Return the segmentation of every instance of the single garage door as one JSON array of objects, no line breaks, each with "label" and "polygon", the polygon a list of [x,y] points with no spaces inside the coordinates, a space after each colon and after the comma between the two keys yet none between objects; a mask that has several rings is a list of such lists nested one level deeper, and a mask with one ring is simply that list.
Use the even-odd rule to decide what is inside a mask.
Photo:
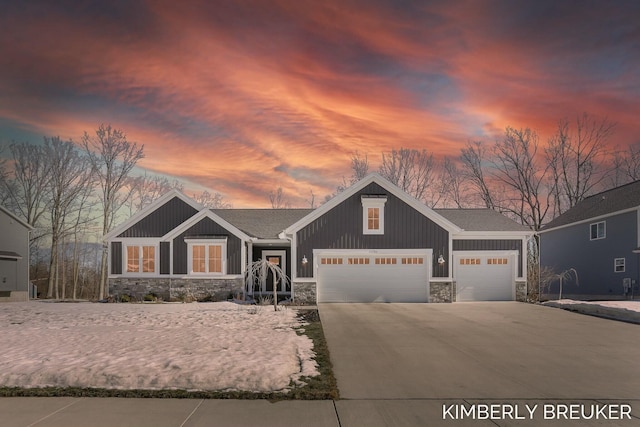
[{"label": "single garage door", "polygon": [[514,274],[516,261],[514,254],[454,252],[454,277],[456,281],[456,301],[506,301],[515,299]]},{"label": "single garage door", "polygon": [[429,267],[431,260],[430,252],[414,253],[384,252],[377,253],[355,252],[339,253],[322,252],[315,255],[317,282],[318,302],[428,302]]}]

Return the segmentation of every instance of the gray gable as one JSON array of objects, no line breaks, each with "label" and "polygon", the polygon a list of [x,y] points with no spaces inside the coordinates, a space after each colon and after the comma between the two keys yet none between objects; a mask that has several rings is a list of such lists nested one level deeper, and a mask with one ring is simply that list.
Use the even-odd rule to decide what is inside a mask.
[{"label": "gray gable", "polygon": [[581,221],[640,206],[640,181],[636,181],[631,183],[602,192],[586,198],[573,207],[544,226],[542,230],[545,230]]},{"label": "gray gable", "polygon": [[265,239],[277,239],[280,232],[313,211],[313,209],[211,209],[214,213],[250,236]]},{"label": "gray gable", "polygon": [[491,209],[432,209],[437,213],[456,225],[466,231],[514,231],[519,232],[526,231],[530,231],[528,227],[524,226],[501,214]]}]

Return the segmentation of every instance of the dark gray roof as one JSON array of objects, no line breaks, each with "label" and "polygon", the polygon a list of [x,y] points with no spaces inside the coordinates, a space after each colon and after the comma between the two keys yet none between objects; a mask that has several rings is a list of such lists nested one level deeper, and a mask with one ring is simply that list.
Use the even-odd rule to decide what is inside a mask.
[{"label": "dark gray roof", "polygon": [[437,213],[456,225],[466,231],[514,231],[519,232],[531,230],[527,227],[522,225],[503,215],[496,211],[489,209],[432,209]]},{"label": "dark gray roof", "polygon": [[545,230],[581,221],[640,206],[640,181],[637,181],[602,192],[586,198],[564,213],[545,225],[542,229]]},{"label": "dark gray roof", "polygon": [[312,209],[212,209],[213,212],[245,233],[250,236],[265,239],[277,239],[279,233],[314,210]]}]

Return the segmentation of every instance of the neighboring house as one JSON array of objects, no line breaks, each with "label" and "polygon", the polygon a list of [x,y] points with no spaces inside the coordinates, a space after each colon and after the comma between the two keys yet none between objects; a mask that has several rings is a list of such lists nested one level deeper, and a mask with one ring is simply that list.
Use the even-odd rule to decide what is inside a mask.
[{"label": "neighboring house", "polygon": [[0,205],[0,302],[15,301],[27,301],[29,298],[29,249],[30,231],[34,228]]},{"label": "neighboring house", "polygon": [[[572,276],[563,282],[562,297],[577,299],[608,299],[638,296],[640,274],[638,260],[639,254],[634,252],[640,247],[640,180],[586,198],[573,207],[544,226],[540,232],[540,265],[549,268],[558,274],[572,268],[578,272],[578,281]],[[559,294],[559,281],[555,280],[548,291],[547,298],[557,298]]]},{"label": "neighboring house", "polygon": [[432,210],[377,174],[370,174],[317,209],[206,209],[177,191],[170,192],[105,236],[110,252],[109,286],[112,295],[131,294],[139,298],[146,293],[153,293],[164,298],[175,298],[188,293],[198,297],[208,295],[224,298],[242,293],[248,262],[263,259],[279,264],[290,278],[290,283],[275,283],[272,277],[246,290],[249,295],[271,294],[274,285],[281,296],[291,297],[298,304],[339,301],[366,302],[440,302],[486,300],[524,300],[526,292],[526,242],[534,233],[496,212],[488,210]]}]

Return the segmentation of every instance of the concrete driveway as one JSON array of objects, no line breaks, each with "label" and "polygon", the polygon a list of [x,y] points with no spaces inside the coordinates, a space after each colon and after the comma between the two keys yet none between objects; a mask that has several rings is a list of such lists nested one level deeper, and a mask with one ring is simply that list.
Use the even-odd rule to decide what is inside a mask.
[{"label": "concrete driveway", "polygon": [[[640,326],[577,314],[554,308],[514,302],[492,303],[416,304],[322,304],[319,309],[342,399],[379,399],[462,399],[466,401],[496,399],[503,401],[518,399],[568,400],[595,399],[634,400],[640,398]],[[639,410],[634,403],[634,414]]]}]

